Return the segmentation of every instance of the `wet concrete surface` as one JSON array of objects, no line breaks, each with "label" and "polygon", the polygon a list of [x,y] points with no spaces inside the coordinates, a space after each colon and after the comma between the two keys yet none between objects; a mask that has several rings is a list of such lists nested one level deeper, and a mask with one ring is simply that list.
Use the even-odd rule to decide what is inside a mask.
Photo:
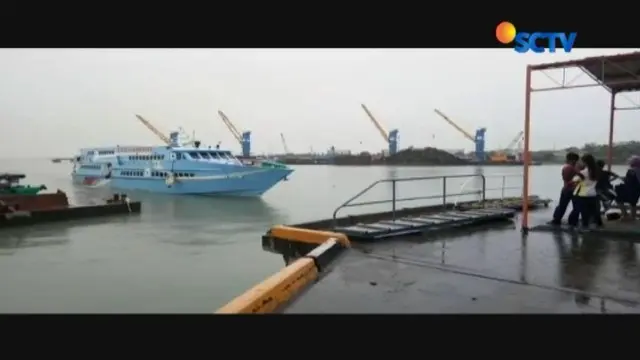
[{"label": "wet concrete surface", "polygon": [[[640,267],[638,263],[638,245],[631,242],[591,236],[543,233],[535,232],[524,238],[514,226],[473,230],[437,237],[398,239],[370,244],[359,244],[344,253],[322,279],[286,308],[284,313],[602,313],[640,313]],[[550,215],[550,210],[532,214],[532,223],[541,222]]]}]

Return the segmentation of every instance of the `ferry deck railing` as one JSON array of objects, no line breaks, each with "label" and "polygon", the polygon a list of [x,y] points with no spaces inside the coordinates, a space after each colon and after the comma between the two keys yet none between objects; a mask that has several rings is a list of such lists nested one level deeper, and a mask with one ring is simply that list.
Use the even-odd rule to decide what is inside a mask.
[{"label": "ferry deck railing", "polygon": [[[441,199],[443,207],[447,205],[449,201],[454,200],[454,205],[458,204],[460,197],[472,195],[480,195],[480,201],[484,203],[487,199],[487,193],[491,192],[500,191],[500,199],[504,199],[508,190],[521,189],[521,186],[508,186],[507,178],[516,177],[521,178],[522,174],[503,174],[495,175],[473,174],[462,174],[460,175],[434,176],[420,177],[395,178],[378,180],[372,183],[340,205],[334,210],[332,218],[334,227],[337,225],[337,218],[339,213],[346,208],[350,208],[386,204],[390,204],[392,219],[396,218],[397,207],[398,203],[413,201]],[[397,187],[399,183],[414,182],[440,182],[441,193],[437,194],[419,196],[399,197]],[[391,184],[391,198],[389,199],[355,202],[359,199],[381,184]],[[461,186],[457,193],[448,193],[448,187],[447,180],[452,179],[466,179]],[[499,186],[487,188],[487,179],[493,178],[500,179]],[[468,185],[475,179],[480,179],[481,184],[480,189],[468,189]]]}]

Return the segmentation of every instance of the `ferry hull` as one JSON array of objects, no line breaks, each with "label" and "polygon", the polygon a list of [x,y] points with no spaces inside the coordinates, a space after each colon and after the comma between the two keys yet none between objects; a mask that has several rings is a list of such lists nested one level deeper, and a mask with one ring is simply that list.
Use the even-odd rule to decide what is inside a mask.
[{"label": "ferry hull", "polygon": [[177,178],[171,183],[161,178],[141,177],[135,178],[114,176],[108,179],[103,176],[77,173],[71,175],[75,184],[91,187],[108,187],[113,189],[146,191],[160,193],[181,195],[230,196],[260,196],[291,174],[293,169],[284,169],[248,169],[244,172],[230,176],[224,175],[202,175],[191,178]]}]

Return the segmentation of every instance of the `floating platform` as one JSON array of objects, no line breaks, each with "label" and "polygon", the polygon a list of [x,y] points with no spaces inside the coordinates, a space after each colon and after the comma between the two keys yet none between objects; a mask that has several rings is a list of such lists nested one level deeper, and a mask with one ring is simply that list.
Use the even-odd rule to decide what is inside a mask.
[{"label": "floating platform", "polygon": [[118,195],[114,195],[114,198],[105,201],[106,204],[81,206],[70,206],[66,194],[60,191],[54,194],[0,196],[0,229],[14,227],[34,225],[42,223],[68,221],[106,216],[140,214],[142,206],[140,202],[128,200],[126,196],[122,198]]}]

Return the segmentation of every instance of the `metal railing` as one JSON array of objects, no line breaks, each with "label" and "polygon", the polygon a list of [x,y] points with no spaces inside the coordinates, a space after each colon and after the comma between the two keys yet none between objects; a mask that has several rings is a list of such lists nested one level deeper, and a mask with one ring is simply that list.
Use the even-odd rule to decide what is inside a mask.
[{"label": "metal railing", "polygon": [[[500,191],[500,195],[499,199],[504,201],[506,191],[511,190],[521,190],[522,188],[522,181],[519,181],[519,185],[515,186],[507,186],[507,178],[518,178],[522,179],[523,175],[521,174],[497,174],[493,175],[484,175],[485,180],[487,179],[500,178],[500,185],[495,187],[491,187],[487,188],[486,183],[484,188],[485,194]],[[463,193],[465,189],[472,179],[468,179],[461,185],[460,189],[460,193]],[[455,198],[454,205],[458,204],[460,198],[460,194]],[[519,196],[522,196],[522,190],[520,192]],[[484,199],[486,200],[486,195]]]},{"label": "metal railing", "polygon": [[[442,199],[442,204],[446,206],[448,200],[452,196],[458,197],[464,195],[481,195],[481,200],[486,201],[486,179],[484,175],[480,174],[466,174],[464,175],[434,176],[424,177],[414,177],[386,179],[376,181],[371,184],[336,208],[333,213],[333,226],[337,226],[337,216],[339,211],[346,208],[391,203],[392,219],[395,220],[397,203],[402,202],[422,200]],[[435,195],[419,196],[399,198],[397,195],[397,184],[403,182],[430,181],[436,180],[441,181],[441,185],[442,193]],[[482,183],[482,188],[478,190],[466,191],[460,191],[459,193],[447,194],[447,180],[455,178],[480,178]],[[371,201],[353,202],[377,186],[383,183],[392,183],[392,189],[391,199]]]}]

